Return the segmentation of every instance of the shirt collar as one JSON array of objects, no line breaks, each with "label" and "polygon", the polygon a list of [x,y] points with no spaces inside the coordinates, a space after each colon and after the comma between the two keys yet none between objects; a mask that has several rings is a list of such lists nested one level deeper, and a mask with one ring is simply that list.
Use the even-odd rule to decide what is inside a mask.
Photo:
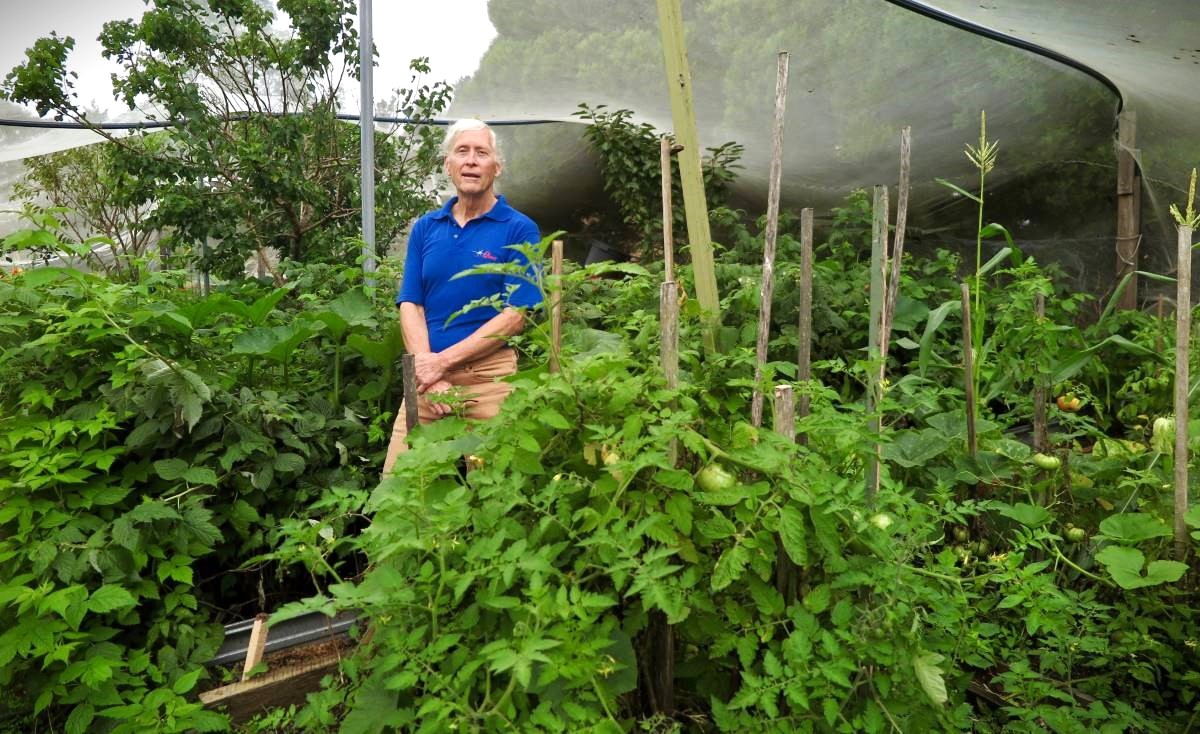
[{"label": "shirt collar", "polygon": [[[491,209],[481,217],[499,221],[506,221],[511,218],[514,210],[508,205],[503,195],[497,195],[497,200]],[[434,215],[434,219],[446,219],[452,217],[452,209],[458,200],[458,196],[454,196],[441,207]]]}]

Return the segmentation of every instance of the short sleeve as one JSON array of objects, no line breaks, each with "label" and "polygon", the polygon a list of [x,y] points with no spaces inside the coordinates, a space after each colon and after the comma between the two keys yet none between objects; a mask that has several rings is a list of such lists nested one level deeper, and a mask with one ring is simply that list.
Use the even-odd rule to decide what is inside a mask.
[{"label": "short sleeve", "polygon": [[424,220],[420,220],[414,226],[408,238],[405,261],[401,284],[396,300],[397,305],[403,302],[408,302],[423,306],[425,301],[422,273],[422,254],[424,238],[425,224]]},{"label": "short sleeve", "polygon": [[[507,275],[504,279],[504,291],[507,305],[514,307],[534,308],[542,304],[541,291],[535,284],[513,275]],[[530,243],[535,244],[540,242],[541,238],[538,228],[531,220],[525,219],[521,227],[513,237],[511,244]],[[534,268],[524,254],[514,249],[508,249],[511,256],[510,262],[520,263],[526,266],[526,276],[537,282],[537,275]]]}]

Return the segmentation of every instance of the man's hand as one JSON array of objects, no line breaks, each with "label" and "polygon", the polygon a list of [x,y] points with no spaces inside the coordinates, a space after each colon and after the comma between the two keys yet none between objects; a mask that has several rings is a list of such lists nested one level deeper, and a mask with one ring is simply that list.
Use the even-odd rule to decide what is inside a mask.
[{"label": "man's hand", "polygon": [[448,415],[452,412],[451,406],[447,404],[433,402],[433,394],[449,392],[453,388],[452,384],[444,380],[440,380],[431,385],[425,392],[426,396],[434,413],[440,417]]},{"label": "man's hand", "polygon": [[445,360],[439,353],[434,352],[414,353],[415,378],[418,393],[423,394],[432,389],[434,385],[444,381],[445,376],[449,370]]}]

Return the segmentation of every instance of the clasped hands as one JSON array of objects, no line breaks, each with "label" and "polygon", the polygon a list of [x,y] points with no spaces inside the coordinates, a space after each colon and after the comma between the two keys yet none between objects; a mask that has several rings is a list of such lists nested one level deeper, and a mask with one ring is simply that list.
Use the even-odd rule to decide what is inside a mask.
[{"label": "clasped hands", "polygon": [[[444,378],[450,367],[447,361],[441,354],[434,352],[414,353],[415,378],[418,394],[432,394],[448,392],[453,386]],[[447,415],[452,411],[451,406],[430,401],[431,406],[436,415],[443,416]]]}]

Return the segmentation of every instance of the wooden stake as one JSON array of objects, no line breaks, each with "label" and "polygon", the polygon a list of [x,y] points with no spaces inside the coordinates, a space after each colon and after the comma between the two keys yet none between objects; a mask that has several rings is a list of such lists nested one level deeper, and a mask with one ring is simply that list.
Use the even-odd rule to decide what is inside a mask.
[{"label": "wooden stake", "polygon": [[697,301],[703,313],[703,339],[708,352],[716,353],[716,334],[721,317],[700,154],[701,148],[696,124],[690,72],[687,60],[683,29],[681,0],[657,0],[665,67],[676,139],[683,147],[678,157]]},{"label": "wooden stake", "polygon": [[[678,292],[677,284],[671,280],[660,285],[660,360],[667,387],[674,390],[678,384],[678,331],[679,315]],[[678,445],[676,439],[671,439],[668,448],[668,460],[673,467],[677,462],[678,454]]]},{"label": "wooden stake", "polygon": [[[1033,393],[1033,440],[1034,450],[1038,452],[1045,452],[1048,448],[1048,433],[1046,411],[1047,390],[1041,375],[1035,375],[1036,382]],[[1035,314],[1039,323],[1045,320],[1045,299],[1043,294],[1039,293],[1035,295]]]},{"label": "wooden stake", "polygon": [[[802,383],[811,380],[812,316],[813,286],[813,209],[804,207],[801,212],[801,247],[800,298],[798,332],[798,365],[797,380]],[[799,396],[797,411],[799,418],[807,417],[810,412],[810,396],[807,391]],[[801,434],[800,443],[806,443],[807,437]]]},{"label": "wooden stake", "polygon": [[890,277],[881,331],[881,380],[889,349],[892,325],[900,288],[901,267],[906,225],[910,183],[911,157],[911,127],[905,126],[901,132],[901,151],[900,174],[895,231],[893,235],[893,244],[889,265]]},{"label": "wooden stake", "polygon": [[549,367],[550,373],[558,373],[561,368],[560,362],[562,317],[561,304],[562,298],[563,244],[562,240],[553,240],[552,245],[552,258],[550,294],[551,298],[551,349]]},{"label": "wooden stake", "polygon": [[1140,243],[1140,213],[1138,208],[1140,188],[1136,171],[1136,114],[1132,109],[1121,112],[1118,118],[1118,156],[1116,270],[1114,282],[1119,282],[1129,273],[1130,279],[1116,306],[1122,309],[1133,309],[1137,307],[1137,256]]},{"label": "wooden stake", "polygon": [[665,281],[674,282],[673,229],[672,175],[671,162],[672,143],[669,136],[663,135],[660,139],[660,156],[663,218],[663,248],[665,268]]},{"label": "wooden stake", "polygon": [[415,373],[415,356],[409,352],[402,355],[402,381],[407,430],[411,431],[418,423],[418,397]]},{"label": "wooden stake", "polygon": [[[793,389],[791,385],[784,384],[774,387],[774,431],[790,440],[795,441],[795,418]],[[796,599],[800,579],[799,569],[787,554],[781,540],[776,535],[776,547],[777,551],[775,569],[777,590],[784,598],[786,604]]]},{"label": "wooden stake", "polygon": [[782,384],[776,386],[774,390],[774,429],[776,433],[794,440],[795,436],[795,414],[793,389],[791,385]]},{"label": "wooden stake", "polygon": [[976,397],[974,389],[974,360],[971,321],[971,305],[970,290],[968,284],[964,282],[961,287],[963,334],[964,380],[966,398],[967,450],[970,457],[975,458],[977,444],[975,419],[976,409]]},{"label": "wooden stake", "polygon": [[[882,397],[880,336],[884,297],[884,265],[886,261],[887,239],[887,230],[889,215],[888,191],[886,186],[874,186],[872,249],[870,268],[870,298],[869,307],[867,412],[869,416],[868,430],[877,436],[880,431],[880,420],[876,412]],[[866,491],[868,502],[872,501],[880,483],[881,475],[880,461],[881,447],[877,442],[867,464]]]},{"label": "wooden stake", "polygon": [[251,670],[261,662],[264,653],[268,635],[267,622],[269,615],[260,612],[255,618],[248,644],[241,681],[249,680]]},{"label": "wooden stake", "polygon": [[751,409],[751,423],[756,427],[761,426],[764,398],[762,391],[756,384],[761,380],[767,357],[774,283],[773,273],[777,241],[781,175],[789,57],[788,52],[779,52],[777,60],[777,80],[769,182],[768,201],[762,277],[760,288],[760,306],[756,347],[755,389],[753,393]]},{"label": "wooden stake", "polygon": [[1189,354],[1191,323],[1192,227],[1179,226],[1177,236],[1177,291],[1174,400],[1175,421],[1174,474],[1174,556],[1177,561],[1185,561],[1190,544],[1184,517],[1188,509],[1188,424]]}]

